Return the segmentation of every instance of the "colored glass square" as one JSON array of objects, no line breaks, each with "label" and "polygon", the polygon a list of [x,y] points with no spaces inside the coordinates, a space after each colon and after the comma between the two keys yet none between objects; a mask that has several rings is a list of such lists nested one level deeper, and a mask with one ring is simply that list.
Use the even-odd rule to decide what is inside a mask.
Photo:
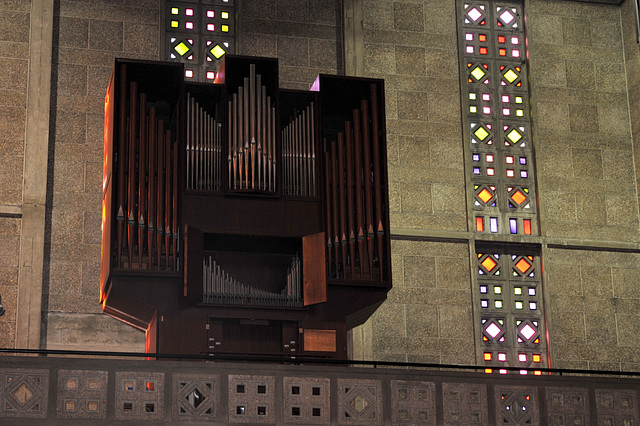
[{"label": "colored glass square", "polygon": [[521,295],[522,293],[522,288],[520,287],[514,287],[514,294],[517,295]]},{"label": "colored glass square", "polygon": [[221,25],[221,31],[224,32],[229,32],[229,26],[227,25]]},{"label": "colored glass square", "polygon": [[188,16],[193,16],[194,14],[194,10],[190,8],[186,8],[188,9],[185,9],[185,15]]},{"label": "colored glass square", "polygon": [[514,157],[512,156],[506,156],[505,158],[505,162],[508,164],[513,164],[514,162]]},{"label": "colored glass square", "polygon": [[511,112],[510,108],[503,108],[503,114],[504,116],[508,116],[512,113]]},{"label": "colored glass square", "polygon": [[507,135],[507,137],[511,142],[515,144],[516,143],[522,138],[522,136],[516,129],[512,129]]},{"label": "colored glass square", "polygon": [[524,111],[521,109],[517,109],[516,112],[516,116],[521,117],[525,116],[524,115]]},{"label": "colored glass square", "polygon": [[481,302],[481,307],[484,308],[488,308],[488,300],[484,299],[482,299]]},{"label": "colored glass square", "polygon": [[519,57],[520,57],[520,51],[517,49],[513,49],[512,52],[512,57],[516,58]]},{"label": "colored glass square", "polygon": [[528,271],[531,266],[531,265],[528,261],[523,258],[521,258],[516,264],[515,266],[520,272],[524,274],[527,270]]},{"label": "colored glass square", "polygon": [[519,96],[516,96],[515,98],[515,102],[519,104],[523,103],[523,98]]},{"label": "colored glass square", "polygon": [[471,72],[471,75],[478,81],[485,76],[486,72],[480,66],[476,66]]},{"label": "colored glass square", "polygon": [[486,161],[490,163],[494,162],[494,156],[491,154],[487,154],[486,157]]},{"label": "colored glass square", "polygon": [[474,52],[474,46],[467,46],[466,48],[466,52],[469,54],[473,54]]},{"label": "colored glass square", "polygon": [[527,360],[527,355],[523,353],[519,353],[518,356],[518,360],[521,362],[526,362]]},{"label": "colored glass square", "polygon": [[488,49],[485,47],[480,47],[479,52],[481,53],[479,54],[486,55],[488,53]]},{"label": "colored glass square", "polygon": [[499,56],[506,56],[507,54],[507,53],[506,49],[502,48],[500,48],[498,52],[499,54]]},{"label": "colored glass square", "polygon": [[483,101],[490,101],[490,94],[486,93],[483,93],[482,97]]},{"label": "colored glass square", "polygon": [[484,106],[483,109],[483,113],[487,115],[491,113],[491,108],[487,106]]},{"label": "colored glass square", "polygon": [[486,257],[481,263],[484,268],[489,272],[493,270],[497,264],[491,257]]},{"label": "colored glass square", "polygon": [[502,44],[506,42],[506,37],[501,35],[502,36],[498,36],[498,42]]},{"label": "colored glass square", "polygon": [[470,114],[471,113],[477,113],[477,107],[472,105],[472,106],[469,107]]},{"label": "colored glass square", "polygon": [[194,26],[193,22],[186,22],[185,24],[185,28],[190,30],[194,28]]},{"label": "colored glass square", "polygon": [[473,33],[466,33],[465,35],[465,39],[468,41],[473,41],[474,38]]},{"label": "colored glass square", "polygon": [[484,34],[480,34],[479,37],[479,41],[482,42],[486,42],[487,40],[487,36]]},{"label": "colored glass square", "polygon": [[495,300],[494,302],[494,306],[496,309],[500,309],[503,307],[503,303],[502,300]]},{"label": "colored glass square", "polygon": [[513,83],[514,81],[518,79],[518,74],[512,70],[510,68],[508,71],[504,73],[504,77],[509,83]]},{"label": "colored glass square", "polygon": [[505,353],[499,353],[498,356],[498,360],[502,362],[505,362],[507,359],[507,354]]},{"label": "colored glass square", "polygon": [[478,194],[478,198],[480,198],[485,204],[493,198],[493,195],[485,188],[479,193]]},{"label": "colored glass square", "polygon": [[215,12],[212,10],[208,10],[206,13],[207,18],[214,18],[215,16]]},{"label": "colored glass square", "polygon": [[517,45],[519,42],[519,38],[515,36],[511,37],[511,44],[513,45]]},{"label": "colored glass square", "polygon": [[172,15],[176,15],[179,14],[179,9],[176,7],[172,7],[171,9],[171,13]]},{"label": "colored glass square", "polygon": [[509,103],[510,99],[508,95],[502,95],[502,102],[505,103]]},{"label": "colored glass square", "polygon": [[495,169],[493,168],[487,168],[487,175],[490,176],[494,176],[495,174]]},{"label": "colored glass square", "polygon": [[218,45],[217,45],[210,50],[210,51],[213,56],[217,59],[218,59],[224,55],[225,53],[224,49]]},{"label": "colored glass square", "polygon": [[172,28],[178,28],[179,26],[179,22],[175,20],[171,21],[171,24],[170,24]]},{"label": "colored glass square", "polygon": [[532,357],[533,362],[539,363],[540,361],[541,363],[541,356],[538,354],[533,354]]},{"label": "colored glass square", "polygon": [[491,361],[492,359],[492,353],[488,352],[485,352],[483,355],[485,361]]},{"label": "colored glass square", "polygon": [[507,177],[512,178],[513,178],[515,174],[514,175],[514,170],[512,169],[507,169],[506,172]]},{"label": "colored glass square", "polygon": [[482,141],[488,137],[489,135],[489,133],[483,128],[485,127],[480,126],[476,131],[475,129],[474,135],[479,138],[478,139]]},{"label": "colored glass square", "polygon": [[494,294],[502,294],[502,287],[500,286],[494,286]]},{"label": "colored glass square", "polygon": [[184,42],[180,42],[179,44],[174,47],[174,49],[180,56],[184,56],[190,49]]},{"label": "colored glass square", "polygon": [[215,29],[215,25],[211,23],[207,24],[207,30],[210,31],[214,31]]},{"label": "colored glass square", "polygon": [[476,100],[476,94],[474,93],[469,93],[469,99],[472,100]]},{"label": "colored glass square", "polygon": [[515,309],[518,310],[522,310],[523,308],[523,302],[521,301],[516,301],[515,304]]},{"label": "colored glass square", "polygon": [[188,78],[193,78],[194,75],[193,70],[186,69],[185,72],[185,77]]},{"label": "colored glass square", "polygon": [[212,80],[215,79],[215,72],[209,71],[206,73],[206,77],[208,80]]},{"label": "colored glass square", "polygon": [[222,12],[221,13],[221,19],[229,19],[229,13],[224,11]]},{"label": "colored glass square", "polygon": [[480,288],[480,293],[485,294],[487,293],[488,289],[489,288],[485,285],[481,285]]}]

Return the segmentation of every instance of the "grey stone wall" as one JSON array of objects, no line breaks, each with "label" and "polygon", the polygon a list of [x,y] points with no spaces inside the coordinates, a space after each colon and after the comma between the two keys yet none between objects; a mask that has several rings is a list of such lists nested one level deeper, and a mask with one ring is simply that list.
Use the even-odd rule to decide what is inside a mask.
[{"label": "grey stone wall", "polygon": [[540,204],[540,222],[545,236],[576,239],[638,242],[638,210],[627,90],[620,7],[548,0],[532,0],[527,7],[534,139],[536,151]]},{"label": "grey stone wall", "polygon": [[[55,144],[49,166],[50,204],[48,214],[50,230],[46,251],[43,310],[50,320],[46,331],[46,347],[88,347],[94,339],[90,337],[94,331],[84,325],[87,321],[87,314],[102,315],[98,302],[100,263],[104,98],[112,69],[114,57],[159,60],[160,13],[159,0],[131,0],[79,1],[61,0],[55,14],[53,74],[52,120],[55,131]],[[105,342],[125,350],[133,350],[130,345],[131,335],[143,344],[144,335],[130,327],[113,325],[119,333],[104,334]],[[76,334],[73,338],[59,334],[57,329],[61,314]]]},{"label": "grey stone wall", "polygon": [[640,344],[640,285],[640,255],[636,253],[624,253],[554,249],[547,251],[546,261],[548,301],[547,310],[549,321],[551,359],[554,367],[632,371],[640,371],[638,351]]},{"label": "grey stone wall", "polygon": [[[396,2],[367,0],[363,10],[364,76],[385,79],[387,126],[390,214],[392,232],[403,232],[410,229],[423,233],[453,234],[467,231],[466,201],[456,30],[455,0]],[[475,361],[468,244],[432,241],[393,241],[393,287],[387,300],[364,326],[354,330],[354,356],[384,360],[471,364]]]},{"label": "grey stone wall", "polygon": [[308,90],[319,73],[335,74],[340,73],[340,65],[337,58],[341,55],[339,35],[341,29],[339,25],[341,17],[340,2],[335,0],[271,0],[261,1],[241,0],[236,3],[239,12],[238,54],[256,56],[279,58],[280,84],[282,88]]},{"label": "grey stone wall", "polygon": [[[3,30],[0,35],[0,165],[0,207],[16,208],[22,203],[22,183],[26,116],[27,76],[29,61],[29,39],[30,1],[8,1],[0,1],[0,26]],[[0,318],[0,347],[14,347],[15,332],[19,243],[21,219],[10,214],[5,216],[0,215],[0,294],[6,314]]]}]

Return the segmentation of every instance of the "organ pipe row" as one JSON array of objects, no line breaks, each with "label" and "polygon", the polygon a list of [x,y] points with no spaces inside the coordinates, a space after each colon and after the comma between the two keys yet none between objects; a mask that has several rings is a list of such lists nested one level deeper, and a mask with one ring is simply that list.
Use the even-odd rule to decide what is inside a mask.
[{"label": "organ pipe row", "polygon": [[214,116],[212,116],[187,92],[186,105],[186,185],[187,189],[218,191],[221,190],[222,123]]},{"label": "organ pipe row", "polygon": [[315,138],[315,115],[313,101],[306,109],[292,119],[290,123],[282,130],[282,154],[283,192],[288,195],[305,196],[316,196],[316,186],[315,177],[316,173]]},{"label": "organ pipe row", "polygon": [[126,76],[126,65],[121,65],[122,77],[120,81],[118,155],[117,166],[118,180],[116,198],[117,243],[116,262],[119,267],[171,270],[177,269],[179,227],[177,209],[178,179],[178,144],[174,140],[171,130],[165,128],[164,120],[158,119],[156,108],[152,105],[148,105],[146,93],[138,93],[138,84],[134,81],[129,82]]},{"label": "organ pipe row", "polygon": [[262,79],[260,74],[256,74],[255,64],[251,64],[249,78],[244,78],[243,85],[238,87],[228,103],[228,124],[229,128],[228,145],[228,181],[230,190],[254,190],[276,192],[276,110],[272,103],[271,96],[267,96],[267,87],[262,85]]},{"label": "organ pipe row", "polygon": [[337,141],[331,141],[325,154],[325,188],[327,196],[326,215],[327,255],[329,275],[336,278],[356,279],[365,280],[384,279],[384,263],[386,246],[383,238],[385,231],[383,183],[381,179],[382,162],[380,140],[377,86],[373,83],[370,87],[370,100],[361,100],[359,109],[352,110],[352,120],[344,122],[344,131],[337,134]]},{"label": "organ pipe row", "polygon": [[301,264],[297,254],[292,260],[290,266],[287,270],[287,282],[281,293],[268,292],[240,282],[225,272],[217,262],[210,256],[203,261],[203,302],[206,303],[288,307],[297,307],[302,306],[301,294]]}]

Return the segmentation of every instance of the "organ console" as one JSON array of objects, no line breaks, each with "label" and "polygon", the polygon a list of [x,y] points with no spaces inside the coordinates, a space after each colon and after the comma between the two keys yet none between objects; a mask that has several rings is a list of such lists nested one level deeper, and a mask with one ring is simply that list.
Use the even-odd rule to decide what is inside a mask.
[{"label": "organ console", "polygon": [[385,299],[391,284],[391,268],[383,86],[382,80],[320,75],[310,91],[283,90],[278,86],[278,61],[274,59],[226,55],[215,84],[184,83],[182,64],[116,59],[105,101],[105,120],[101,279],[100,296],[103,312],[144,331],[148,353],[304,355],[343,359],[347,358],[347,330],[364,322]]}]

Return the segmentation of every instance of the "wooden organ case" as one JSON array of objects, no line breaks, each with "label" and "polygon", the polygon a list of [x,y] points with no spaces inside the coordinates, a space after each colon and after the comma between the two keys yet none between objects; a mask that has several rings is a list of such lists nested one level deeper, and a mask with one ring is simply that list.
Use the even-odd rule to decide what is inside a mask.
[{"label": "wooden organ case", "polygon": [[116,60],[105,100],[105,117],[101,281],[100,299],[105,313],[145,331],[147,353],[309,356],[342,359],[347,358],[347,330],[364,322],[385,299],[391,284],[391,272],[383,80],[320,75],[309,92],[279,89],[277,59],[226,55],[215,84],[184,83],[182,64]]}]

